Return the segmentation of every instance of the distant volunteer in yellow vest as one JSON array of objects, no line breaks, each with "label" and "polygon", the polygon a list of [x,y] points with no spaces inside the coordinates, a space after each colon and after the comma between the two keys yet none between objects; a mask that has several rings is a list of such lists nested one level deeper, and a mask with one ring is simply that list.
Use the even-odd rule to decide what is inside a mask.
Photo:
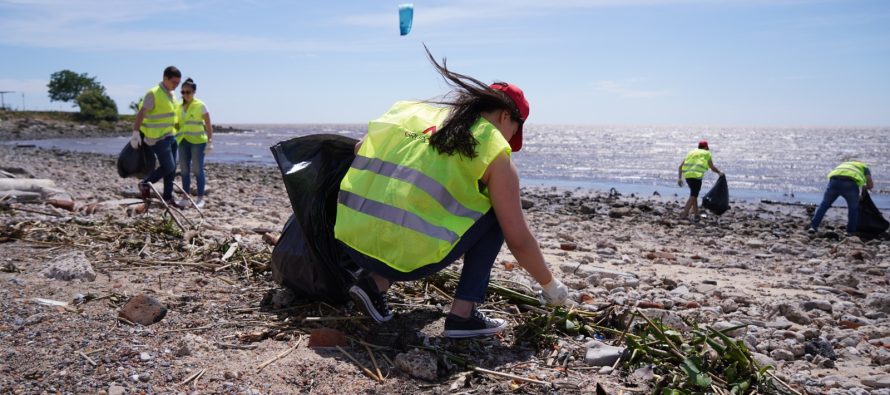
[{"label": "distant volunteer in yellow vest", "polygon": [[840,164],[828,174],[829,182],[820,205],[815,212],[809,228],[808,233],[815,234],[818,230],[822,220],[827,211],[838,197],[843,197],[847,204],[848,210],[848,220],[846,230],[847,234],[855,234],[858,228],[859,216],[860,188],[871,190],[874,185],[869,167],[863,162],[856,160],[851,160]]},{"label": "distant volunteer in yellow vest", "polygon": [[[183,190],[190,194],[191,180],[191,174],[194,173],[197,185],[197,196],[193,204],[198,208],[204,208],[205,187],[206,183],[204,165],[205,156],[213,150],[212,141],[213,131],[209,113],[204,102],[195,97],[197,85],[190,77],[182,84],[181,93],[183,99],[180,114],[179,130],[177,137]],[[187,198],[183,198],[179,203],[182,207],[188,207],[193,203]]]},{"label": "distant volunteer in yellow vest", "polygon": [[698,148],[688,153],[680,164],[678,171],[678,186],[682,186],[685,179],[690,191],[690,195],[681,214],[681,218],[687,218],[691,209],[693,213],[693,221],[698,221],[700,217],[697,199],[702,186],[702,180],[706,172],[710,169],[722,176],[724,175],[713,164],[712,157],[707,140],[703,140],[698,143]]},{"label": "distant volunteer in yellow vest", "polygon": [[130,144],[135,148],[139,148],[143,143],[147,144],[157,158],[158,167],[144,178],[138,186],[143,199],[149,198],[151,189],[148,185],[163,179],[163,191],[162,198],[169,205],[179,207],[173,200],[172,192],[175,175],[175,156],[174,151],[176,114],[178,106],[177,101],[173,93],[180,82],[181,74],[175,66],[169,66],[164,70],[162,82],[148,91],[144,97],[136,115]]},{"label": "distant volunteer in yellow vest", "polygon": [[544,299],[551,304],[564,305],[568,296],[567,288],[551,273],[522,213],[520,202],[518,175],[510,155],[522,147],[522,126],[529,113],[529,106],[520,88],[508,83],[485,84],[475,79],[452,72],[437,63],[428,52],[429,60],[448,83],[456,88],[444,106],[421,102],[397,102],[385,114],[369,123],[367,135],[356,145],[357,155],[341,183],[336,215],[335,236],[365,273],[349,291],[360,307],[379,323],[393,318],[384,295],[392,282],[416,280],[442,270],[463,255],[463,267],[450,312],[446,318],[443,334],[447,337],[469,337],[496,334],[506,327],[505,320],[488,318],[474,306],[484,300],[492,266],[504,242],[522,267],[542,286]]}]

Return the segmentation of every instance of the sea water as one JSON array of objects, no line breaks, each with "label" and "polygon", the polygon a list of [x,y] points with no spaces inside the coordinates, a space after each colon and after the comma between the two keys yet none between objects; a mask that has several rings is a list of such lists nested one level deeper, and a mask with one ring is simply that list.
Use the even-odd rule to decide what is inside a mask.
[{"label": "sea water", "polygon": [[[880,208],[890,208],[890,128],[814,128],[613,126],[565,125],[525,125],[523,150],[513,155],[523,185],[607,190],[613,188],[623,193],[652,194],[685,196],[688,191],[676,185],[678,168],[686,153],[696,147],[699,140],[708,139],[715,166],[727,175],[731,196],[736,199],[753,200],[767,199],[793,202],[818,203],[827,182],[826,175],[840,162],[855,158],[869,164],[875,181],[872,197]],[[327,133],[359,138],[367,131],[365,125],[349,124],[232,125],[247,131],[214,135],[214,153],[206,159],[210,162],[245,163],[274,166],[269,147],[280,141],[309,134]],[[129,137],[34,140],[7,143],[116,155]],[[716,179],[716,175],[708,173],[705,178],[704,192]]]}]

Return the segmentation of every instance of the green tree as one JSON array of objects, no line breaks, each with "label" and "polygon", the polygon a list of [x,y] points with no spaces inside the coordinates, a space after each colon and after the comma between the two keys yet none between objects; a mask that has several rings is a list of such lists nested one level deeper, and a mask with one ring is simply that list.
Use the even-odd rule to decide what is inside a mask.
[{"label": "green tree", "polygon": [[79,94],[76,99],[76,103],[80,108],[80,115],[84,120],[99,121],[116,121],[118,118],[118,111],[116,103],[102,90],[96,89],[89,89]]},{"label": "green tree", "polygon": [[77,99],[80,94],[88,90],[96,90],[103,94],[105,93],[105,88],[96,81],[96,77],[91,77],[85,73],[79,74],[70,70],[62,70],[51,74],[50,81],[47,86],[50,99],[53,101],[70,102]]}]

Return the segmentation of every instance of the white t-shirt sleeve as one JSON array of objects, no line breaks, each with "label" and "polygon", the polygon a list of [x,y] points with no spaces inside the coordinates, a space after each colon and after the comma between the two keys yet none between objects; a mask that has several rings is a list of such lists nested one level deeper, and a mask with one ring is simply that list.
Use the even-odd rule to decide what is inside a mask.
[{"label": "white t-shirt sleeve", "polygon": [[150,92],[149,92],[144,96],[142,104],[142,109],[147,113],[153,110],[154,104],[154,95]]},{"label": "white t-shirt sleeve", "polygon": [[201,115],[205,115],[209,114],[208,107],[207,109],[206,103],[203,107],[203,114]]}]

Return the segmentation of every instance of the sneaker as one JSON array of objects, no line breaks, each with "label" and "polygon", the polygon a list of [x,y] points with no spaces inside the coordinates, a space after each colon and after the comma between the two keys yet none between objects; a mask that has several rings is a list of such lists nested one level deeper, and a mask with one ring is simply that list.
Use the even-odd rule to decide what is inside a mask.
[{"label": "sneaker", "polygon": [[445,321],[443,335],[448,338],[464,338],[493,335],[503,331],[507,326],[506,321],[501,319],[492,319],[487,317],[482,313],[474,308],[471,316],[467,318],[462,318],[449,313]]},{"label": "sneaker", "polygon": [[392,319],[393,315],[388,306],[385,293],[379,292],[373,279],[369,276],[364,276],[359,278],[355,285],[351,286],[349,290],[349,294],[356,303],[357,306],[362,306],[367,315],[371,316],[376,322],[385,322]]},{"label": "sneaker", "polygon": [[811,235],[813,235],[817,233],[817,232],[814,228],[810,227],[809,226],[806,230],[807,233]]},{"label": "sneaker", "polygon": [[164,200],[166,204],[170,207],[175,208],[180,210],[184,209],[184,206],[181,205],[176,202],[171,198],[172,199],[166,199]]},{"label": "sneaker", "polygon": [[140,182],[138,185],[138,190],[142,199],[146,199],[150,198],[151,190],[151,189],[148,183],[144,182]]},{"label": "sneaker", "polygon": [[195,202],[195,207],[199,209],[205,208],[204,207],[204,200],[202,197],[198,197],[196,201]]},{"label": "sneaker", "polygon": [[184,199],[180,199],[177,204],[182,207],[187,208],[191,206],[193,204],[186,198],[182,198]]}]

